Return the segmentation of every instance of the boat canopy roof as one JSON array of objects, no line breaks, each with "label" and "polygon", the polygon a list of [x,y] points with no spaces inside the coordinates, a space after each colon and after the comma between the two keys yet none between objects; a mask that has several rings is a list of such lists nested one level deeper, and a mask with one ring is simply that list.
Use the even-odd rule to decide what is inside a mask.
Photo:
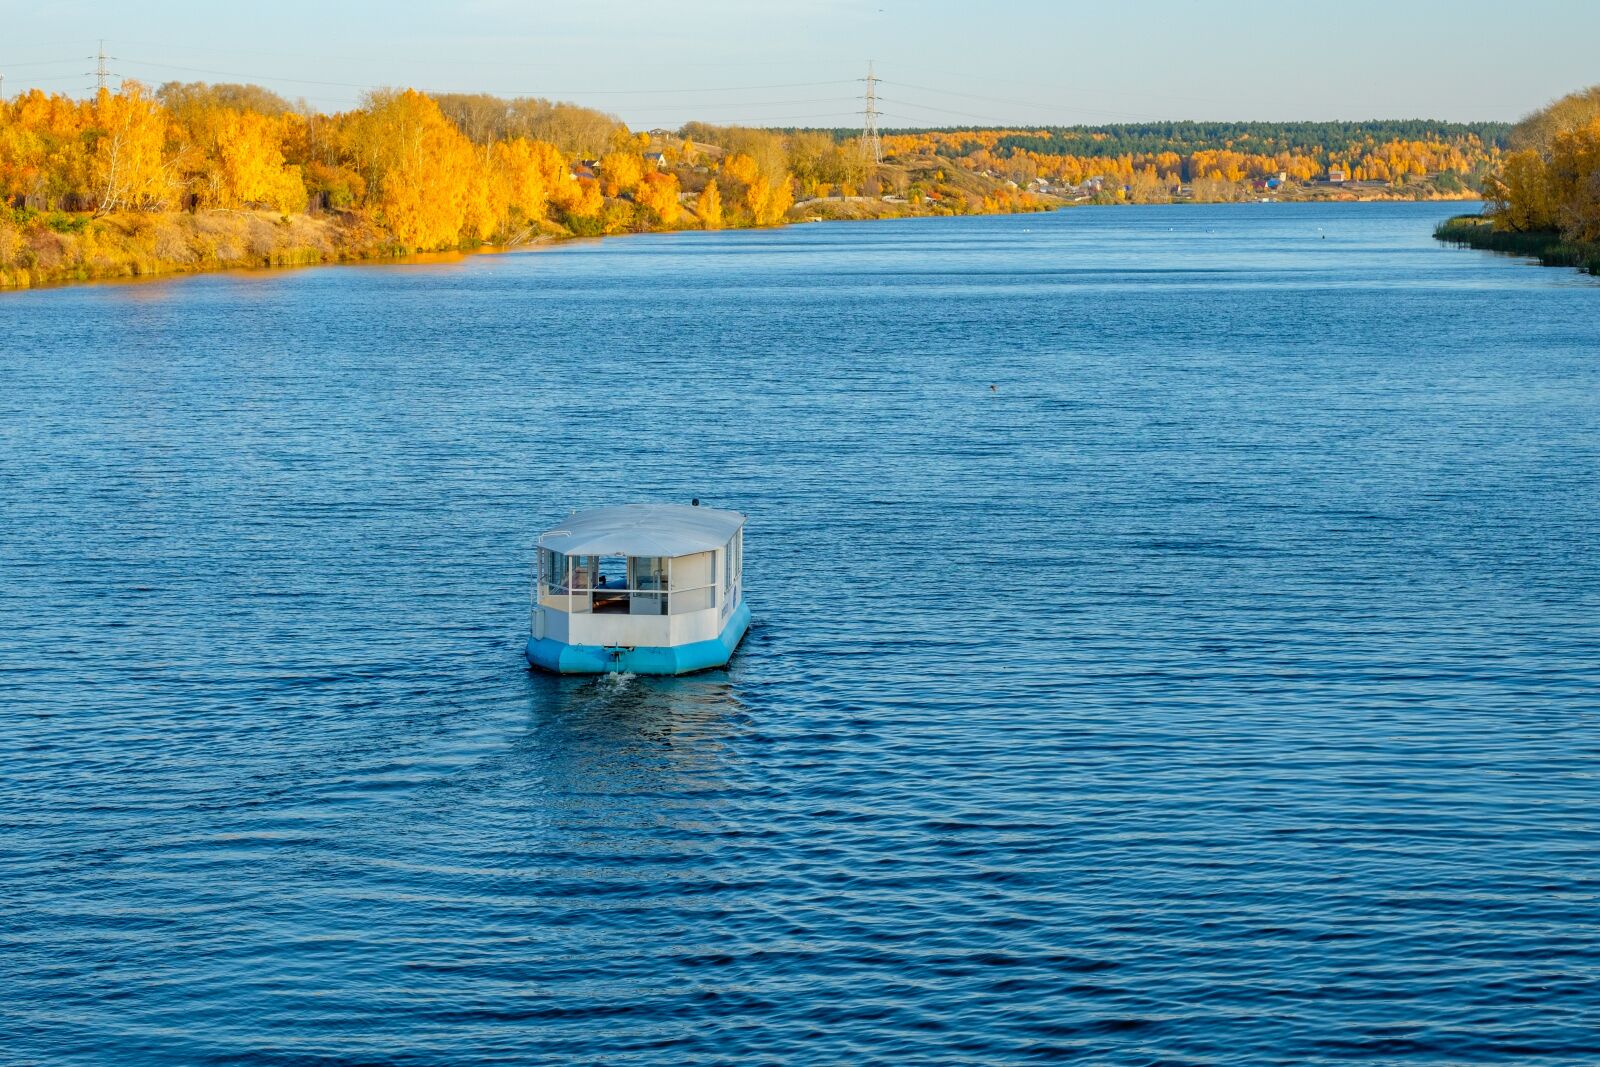
[{"label": "boat canopy roof", "polygon": [[566,555],[590,555],[651,557],[675,557],[719,548],[727,544],[745,522],[745,515],[735,511],[676,504],[631,504],[576,511],[560,524],[540,534],[538,546]]}]

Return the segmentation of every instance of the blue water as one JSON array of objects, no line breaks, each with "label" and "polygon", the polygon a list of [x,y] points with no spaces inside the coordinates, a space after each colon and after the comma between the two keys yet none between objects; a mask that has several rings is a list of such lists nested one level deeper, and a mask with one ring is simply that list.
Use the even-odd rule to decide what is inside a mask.
[{"label": "blue water", "polygon": [[[1436,242],[1428,234],[1453,205],[1241,205],[1081,210],[1042,216],[800,226],[772,232],[651,236],[435,264],[267,272],[7,294],[0,310],[0,1060],[21,1064],[1014,1063],[1071,1054],[1101,1064],[1577,1064],[1600,1058],[1600,282]],[[682,679],[561,679],[529,674],[521,658],[534,535],[576,505],[695,497],[748,512],[746,580],[757,623],[729,670]]]}]

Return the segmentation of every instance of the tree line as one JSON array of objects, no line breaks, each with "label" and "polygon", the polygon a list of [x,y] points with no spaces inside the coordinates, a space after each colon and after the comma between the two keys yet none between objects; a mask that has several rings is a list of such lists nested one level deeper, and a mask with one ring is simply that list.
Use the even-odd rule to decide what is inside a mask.
[{"label": "tree line", "polygon": [[[707,140],[699,148],[680,138],[657,143],[599,111],[549,101],[465,95],[430,96],[409,89],[372,92],[356,109],[336,114],[310,113],[257,86],[169,83],[152,92],[132,82],[84,100],[32,91],[0,104],[0,198],[15,211],[90,213],[239,210],[359,212],[371,218],[401,247],[423,251],[504,239],[551,222],[585,234],[674,227],[689,217],[702,226],[775,224],[793,201],[791,161],[778,137],[769,145],[754,131],[729,134],[738,147],[724,150],[710,127],[696,132]],[[680,173],[698,175],[686,191]],[[813,182],[823,169],[810,159]]]},{"label": "tree line", "polygon": [[1154,126],[1078,127],[1027,131],[967,128],[892,132],[883,139],[890,153],[943,153],[971,167],[996,172],[1023,183],[1038,178],[1075,185],[1097,177],[1125,186],[1169,187],[1196,182],[1231,184],[1277,177],[1302,183],[1327,178],[1394,183],[1442,175],[1448,191],[1477,185],[1496,167],[1503,135],[1498,124],[1384,123],[1179,123]]}]

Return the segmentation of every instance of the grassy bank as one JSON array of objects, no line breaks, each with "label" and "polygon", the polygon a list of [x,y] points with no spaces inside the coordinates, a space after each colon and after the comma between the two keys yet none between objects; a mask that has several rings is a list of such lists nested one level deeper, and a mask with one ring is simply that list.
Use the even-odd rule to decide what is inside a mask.
[{"label": "grassy bank", "polygon": [[0,208],[0,289],[70,282],[257,267],[298,266],[398,255],[390,240],[358,215],[285,215],[264,211],[135,212],[97,217],[65,213],[8,212]]},{"label": "grassy bank", "polygon": [[1600,276],[1600,245],[1570,243],[1556,231],[1540,231],[1524,232],[1497,230],[1488,218],[1478,215],[1464,215],[1451,218],[1440,224],[1433,233],[1436,239],[1449,243],[1538,259],[1544,265],[1575,267]]},{"label": "grassy bank", "polygon": [[[76,282],[237,269],[312,265],[408,257],[414,254],[361,213],[287,214],[265,211],[132,212],[96,217],[87,214],[15,211],[0,207],[0,290]],[[784,222],[973,213],[931,200],[917,204],[886,202],[879,198],[853,198],[805,201],[790,210]],[[985,214],[1051,210],[1056,204],[1042,197],[1012,198],[1003,202],[985,201]],[[515,244],[592,235],[549,222],[523,230]],[[684,228],[699,228],[692,216],[686,216]],[[462,246],[460,252],[490,247],[486,245]],[[659,232],[647,229],[615,232]]]}]

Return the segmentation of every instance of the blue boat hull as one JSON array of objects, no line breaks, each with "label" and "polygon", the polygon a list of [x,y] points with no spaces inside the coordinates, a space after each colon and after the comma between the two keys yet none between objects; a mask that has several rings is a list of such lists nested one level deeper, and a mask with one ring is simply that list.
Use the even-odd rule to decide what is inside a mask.
[{"label": "blue boat hull", "polygon": [[533,667],[560,674],[623,673],[654,675],[679,675],[725,666],[747,630],[752,616],[748,607],[742,600],[732,612],[722,631],[716,638],[675,647],[649,647],[615,648],[591,645],[571,645],[549,639],[529,639],[526,649],[527,659]]}]

